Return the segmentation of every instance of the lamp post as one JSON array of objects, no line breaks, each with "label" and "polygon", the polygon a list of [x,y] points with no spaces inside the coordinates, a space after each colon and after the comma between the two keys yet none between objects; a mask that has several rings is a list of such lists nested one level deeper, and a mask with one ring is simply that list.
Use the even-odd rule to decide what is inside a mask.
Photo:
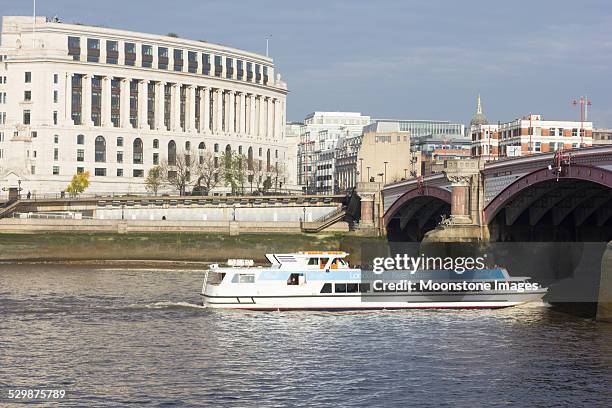
[{"label": "lamp post", "polygon": [[409,169],[403,169],[404,171],[405,177],[403,178],[407,179],[407,170]]},{"label": "lamp post", "polygon": [[367,173],[368,179],[367,177],[367,182],[370,182],[370,166],[367,166]]},{"label": "lamp post", "polygon": [[306,209],[307,208],[303,207],[303,222],[306,222]]},{"label": "lamp post", "polygon": [[378,173],[377,175],[381,177],[381,181],[383,181],[384,173]]},{"label": "lamp post", "polygon": [[384,161],[384,184],[386,184],[386,180],[387,168],[388,161]]},{"label": "lamp post", "polygon": [[360,181],[362,181],[363,167],[363,158],[359,158],[360,164]]}]

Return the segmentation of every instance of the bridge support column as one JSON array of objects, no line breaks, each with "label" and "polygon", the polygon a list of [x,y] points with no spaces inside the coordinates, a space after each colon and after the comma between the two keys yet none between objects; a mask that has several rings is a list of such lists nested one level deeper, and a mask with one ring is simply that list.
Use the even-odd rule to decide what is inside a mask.
[{"label": "bridge support column", "polygon": [[365,194],[365,193],[361,195],[361,209],[360,226],[365,227],[370,227],[370,228],[375,226],[374,213],[374,194]]},{"label": "bridge support column", "polygon": [[360,197],[360,217],[358,225],[356,227],[361,233],[369,235],[379,235],[380,233],[384,233],[384,223],[381,219],[383,213],[382,206],[381,191],[384,185],[383,183],[377,182],[357,182],[356,194]]}]

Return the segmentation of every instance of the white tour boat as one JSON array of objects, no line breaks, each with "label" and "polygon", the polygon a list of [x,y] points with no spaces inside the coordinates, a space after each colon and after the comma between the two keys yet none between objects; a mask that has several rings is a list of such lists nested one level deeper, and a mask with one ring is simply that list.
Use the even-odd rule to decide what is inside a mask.
[{"label": "white tour boat", "polygon": [[442,308],[499,308],[513,306],[542,299],[547,290],[529,282],[525,277],[510,277],[504,268],[474,269],[459,274],[453,271],[431,270],[403,271],[406,279],[400,278],[389,284],[388,280],[382,280],[379,275],[367,275],[374,278],[364,280],[360,269],[350,267],[345,259],[348,253],[339,251],[308,251],[288,254],[266,254],[271,266],[266,267],[254,266],[253,260],[228,260],[228,267],[222,267],[213,263],[206,272],[202,289],[203,305],[212,308],[263,310],[344,310],[377,309]]}]

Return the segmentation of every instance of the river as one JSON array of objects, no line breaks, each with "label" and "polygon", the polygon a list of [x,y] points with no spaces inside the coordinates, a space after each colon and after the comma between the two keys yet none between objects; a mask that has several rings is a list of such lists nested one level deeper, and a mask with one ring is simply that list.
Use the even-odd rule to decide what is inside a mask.
[{"label": "river", "polygon": [[318,313],[310,312],[252,312],[210,311],[201,307],[200,292],[203,273],[189,265],[0,264],[0,407],[12,402],[6,398],[10,389],[62,389],[67,393],[60,406],[265,406],[412,406],[609,406],[612,358],[612,325],[557,313],[543,304],[498,310],[419,311]]}]

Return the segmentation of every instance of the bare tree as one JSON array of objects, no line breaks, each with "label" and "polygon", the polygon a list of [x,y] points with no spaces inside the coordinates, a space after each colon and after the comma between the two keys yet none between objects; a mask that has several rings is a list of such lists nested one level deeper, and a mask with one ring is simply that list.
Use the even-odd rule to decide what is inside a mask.
[{"label": "bare tree", "polygon": [[153,192],[156,197],[159,190],[164,183],[164,173],[160,166],[154,166],[148,170],[147,177],[145,180],[145,187],[148,191]]},{"label": "bare tree", "polygon": [[176,153],[176,157],[166,159],[159,165],[166,184],[171,187],[179,191],[179,195],[184,195],[188,189],[194,182],[194,177],[191,177],[195,174],[196,166],[196,161],[195,161],[191,150],[184,150]]},{"label": "bare tree", "polygon": [[200,155],[195,166],[195,170],[196,184],[200,189],[204,191],[205,195],[208,195],[211,190],[219,184],[222,178],[223,172],[222,168],[219,163],[219,159],[209,152],[205,152],[204,154]]},{"label": "bare tree", "polygon": [[285,184],[285,180],[287,176],[287,167],[285,163],[279,163],[277,162],[275,166],[271,170],[271,180],[274,187],[275,191],[282,190],[283,185]]},{"label": "bare tree", "polygon": [[264,183],[267,178],[268,174],[266,170],[262,160],[254,160],[252,164],[252,170],[249,171],[249,181],[251,185],[251,191],[260,191],[264,190]]}]

